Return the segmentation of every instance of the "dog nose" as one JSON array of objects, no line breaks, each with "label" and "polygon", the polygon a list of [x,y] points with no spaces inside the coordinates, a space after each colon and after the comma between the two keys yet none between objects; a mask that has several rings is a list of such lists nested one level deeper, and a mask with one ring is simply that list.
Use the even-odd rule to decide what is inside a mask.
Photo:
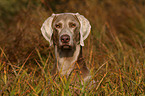
[{"label": "dog nose", "polygon": [[62,35],[61,38],[61,42],[64,43],[68,43],[70,40],[70,36],[68,35]]}]

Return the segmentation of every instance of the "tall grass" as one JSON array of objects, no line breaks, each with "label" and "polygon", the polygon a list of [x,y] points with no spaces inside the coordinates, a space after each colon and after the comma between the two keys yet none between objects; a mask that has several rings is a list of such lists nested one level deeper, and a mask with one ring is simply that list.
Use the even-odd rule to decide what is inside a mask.
[{"label": "tall grass", "polygon": [[[20,95],[52,95],[63,95],[61,96],[68,95],[72,96],[71,95],[75,94],[75,90],[81,90],[79,95],[84,95],[89,96],[94,94],[95,95],[116,95],[114,96],[123,95],[144,95],[145,82],[144,73],[145,65],[144,52],[142,48],[140,49],[131,49],[126,51],[121,49],[114,52],[115,49],[110,49],[103,45],[103,47],[106,47],[107,60],[104,63],[100,64],[94,64],[95,60],[90,61],[90,71],[91,69],[93,79],[96,81],[95,86],[90,91],[90,87],[86,86],[84,88],[80,85],[82,84],[77,84],[80,86],[76,86],[70,83],[74,80],[75,82],[75,78],[70,78],[68,79],[65,77],[58,76],[56,80],[55,81],[53,80],[51,75],[50,74],[50,66],[54,65],[50,61],[49,63],[50,57],[49,55],[48,58],[43,58],[40,53],[38,49],[34,50],[38,53],[39,59],[35,59],[35,62],[29,61],[29,59],[32,53],[30,53],[24,62],[18,66],[8,60],[6,55],[3,50],[2,48],[1,50],[0,71],[1,71],[0,76],[1,74],[0,85],[0,94],[6,96],[11,95],[9,96]],[[93,56],[92,58],[93,60],[97,57]],[[33,65],[36,64],[35,66]]]},{"label": "tall grass", "polygon": [[[0,32],[0,95],[5,96],[14,96],[18,95],[21,96],[26,95],[31,96],[50,95],[54,95],[70,96],[76,93],[77,89],[79,91],[79,95],[84,96],[111,96],[145,96],[145,17],[145,11],[144,0],[136,1],[138,0],[118,0],[112,1],[106,0],[98,1],[100,0],[67,1],[61,1],[56,2],[52,0],[46,2],[42,0],[42,1],[30,2],[25,2],[26,6],[21,9],[13,11],[17,13],[14,15],[6,14],[9,16],[0,16],[2,17],[9,18],[5,21],[5,19],[1,19],[0,22],[2,24]],[[82,86],[80,82],[75,82],[75,78],[73,76],[69,78],[63,77],[58,75],[54,81],[50,73],[55,61],[54,51],[53,46],[51,49],[48,43],[43,37],[40,32],[40,28],[45,19],[50,16],[52,12],[56,13],[63,12],[78,12],[88,18],[91,23],[92,27],[91,33],[85,42],[85,45],[83,49],[83,54],[88,67],[91,72],[92,78],[96,83],[91,86],[87,86],[89,85]],[[7,5],[8,9],[11,6]],[[73,84],[70,82],[74,81]],[[13,5],[14,1],[13,3],[9,5]],[[76,73],[75,75],[79,77]]]}]

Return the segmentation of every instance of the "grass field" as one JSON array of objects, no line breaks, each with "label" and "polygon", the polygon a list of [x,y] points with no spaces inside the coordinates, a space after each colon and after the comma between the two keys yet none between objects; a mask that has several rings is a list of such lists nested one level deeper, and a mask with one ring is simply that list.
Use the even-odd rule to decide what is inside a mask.
[{"label": "grass field", "polygon": [[[21,2],[17,1],[15,2],[14,1],[10,3],[5,3],[8,9],[1,12],[8,12],[6,16],[0,14],[1,19],[0,22],[1,27],[0,34],[1,37],[0,42],[0,96],[45,96],[49,95],[54,96],[69,96],[73,95],[76,89],[80,90],[80,96],[145,96],[145,10],[145,2],[142,0],[139,1],[135,0],[114,0],[114,2],[102,0],[102,1],[97,0],[71,1],[71,0],[66,3],[62,0],[56,2],[52,0],[46,2],[42,0],[40,1],[36,0],[36,2],[28,1],[30,2]],[[73,77],[69,78],[58,76],[55,81],[51,78],[50,72],[52,69],[55,59],[54,52],[54,48],[49,46],[48,42],[44,39],[40,32],[40,28],[45,19],[50,16],[52,12],[56,13],[65,12],[78,12],[88,18],[91,23],[92,27],[91,33],[85,42],[85,46],[83,48],[83,55],[86,61],[87,65],[91,72],[91,74],[96,83],[94,85],[90,86],[87,85],[83,86],[79,83],[75,85],[70,83],[73,79]],[[18,3],[21,9],[13,8],[17,11],[12,10],[8,10],[9,6]],[[77,3],[80,6],[76,6]]]}]

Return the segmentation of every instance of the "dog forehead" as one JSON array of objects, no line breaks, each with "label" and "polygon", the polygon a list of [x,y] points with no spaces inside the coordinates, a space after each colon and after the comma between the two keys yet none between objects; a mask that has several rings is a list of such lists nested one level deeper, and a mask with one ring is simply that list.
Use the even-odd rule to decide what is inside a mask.
[{"label": "dog forehead", "polygon": [[58,14],[60,15],[57,14],[54,20],[54,24],[55,23],[62,21],[61,22],[71,21],[78,22],[77,18],[75,18],[77,17],[72,14]]}]

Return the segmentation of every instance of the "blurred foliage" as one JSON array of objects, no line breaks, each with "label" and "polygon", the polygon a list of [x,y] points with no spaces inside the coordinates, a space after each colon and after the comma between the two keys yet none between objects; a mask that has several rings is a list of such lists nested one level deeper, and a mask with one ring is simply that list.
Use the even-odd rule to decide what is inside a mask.
[{"label": "blurred foliage", "polygon": [[[0,0],[0,7],[1,11],[0,9],[0,16],[1,18],[0,23],[2,28],[5,24],[3,23],[8,23],[12,21],[13,17],[22,10],[29,10],[27,9],[28,7],[30,2],[29,1],[27,0]],[[39,0],[35,0],[35,2],[31,2],[32,3],[36,5],[36,6],[41,3],[37,1]]]}]

